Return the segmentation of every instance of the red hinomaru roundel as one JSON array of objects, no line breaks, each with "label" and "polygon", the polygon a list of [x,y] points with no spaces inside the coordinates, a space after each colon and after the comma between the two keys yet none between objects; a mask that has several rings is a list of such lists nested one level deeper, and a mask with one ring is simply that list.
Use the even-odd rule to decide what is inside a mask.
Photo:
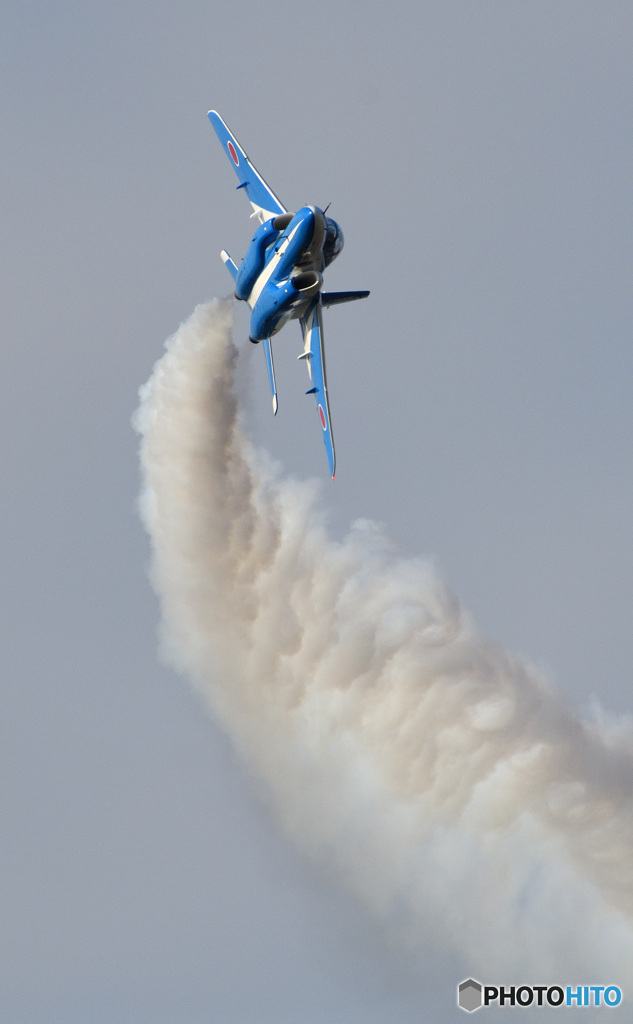
[{"label": "red hinomaru roundel", "polygon": [[236,166],[240,165],[239,164],[239,159],[235,148],[232,141],[228,141],[227,147],[229,151],[231,157]]},{"label": "red hinomaru roundel", "polygon": [[323,409],[320,403],[318,407],[318,412],[321,424],[323,430],[326,430],[327,424],[325,414]]}]

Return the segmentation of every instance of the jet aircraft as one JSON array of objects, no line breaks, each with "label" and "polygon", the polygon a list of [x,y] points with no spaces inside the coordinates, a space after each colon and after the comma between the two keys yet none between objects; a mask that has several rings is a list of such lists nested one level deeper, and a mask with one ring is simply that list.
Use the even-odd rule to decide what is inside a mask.
[{"label": "jet aircraft", "polygon": [[238,267],[224,249],[220,254],[235,283],[235,297],[247,303],[251,310],[249,338],[252,343],[263,342],[272,397],[273,414],[277,414],[278,404],[271,339],[289,319],[299,319],[305,347],[298,358],[306,361],[311,384],[307,394],[314,394],[332,478],[335,474],[335,454],[328,397],[323,339],[322,308],[367,297],[370,291],[323,292],[323,271],[342,251],[344,240],[340,226],[317,206],[304,206],[294,214],[286,209],[255,168],[233,134],[217,112],[209,111],[208,117],[239,179],[238,189],[243,189],[253,208],[252,216],[260,221],[244,259]]}]

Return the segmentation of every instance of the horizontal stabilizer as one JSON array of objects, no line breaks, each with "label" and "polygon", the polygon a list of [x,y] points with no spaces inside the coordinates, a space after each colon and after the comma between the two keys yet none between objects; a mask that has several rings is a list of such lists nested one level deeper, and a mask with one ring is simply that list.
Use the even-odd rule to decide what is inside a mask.
[{"label": "horizontal stabilizer", "polygon": [[327,307],[368,297],[370,293],[368,290],[355,291],[327,292],[322,293],[322,306]]},{"label": "horizontal stabilizer", "polygon": [[231,274],[234,281],[236,280],[238,269],[234,262],[226,251],[222,249],[221,253],[221,257],[224,263]]}]

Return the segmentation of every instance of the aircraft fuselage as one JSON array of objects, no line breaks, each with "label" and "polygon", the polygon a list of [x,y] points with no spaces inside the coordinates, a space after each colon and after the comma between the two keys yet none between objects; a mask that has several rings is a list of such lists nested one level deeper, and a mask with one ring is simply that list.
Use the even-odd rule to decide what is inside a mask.
[{"label": "aircraft fuselage", "polygon": [[322,315],[322,308],[367,297],[368,291],[322,292],[323,272],[342,250],[345,240],[339,225],[317,206],[305,206],[295,213],[290,213],[254,166],[234,135],[217,112],[212,110],[207,113],[212,126],[239,180],[238,189],[243,190],[260,225],[239,268],[226,250],[222,250],[221,257],[235,284],[235,296],[250,306],[250,341],[262,343],[271,391],[273,413],[277,415],[278,401],[271,339],[289,319],[299,319],[303,341],[303,350],[300,355],[307,368],[311,386],[306,393],[314,396],[331,473],[334,479],[336,462],[327,387]]},{"label": "aircraft fuselage", "polygon": [[277,216],[266,221],[259,227],[238,270],[235,283],[235,296],[247,302],[252,309],[249,334],[251,341],[258,342],[277,333],[288,320],[302,317],[323,285],[322,271],[341,252],[344,242],[342,232],[338,224],[314,206],[305,206],[296,213]]}]

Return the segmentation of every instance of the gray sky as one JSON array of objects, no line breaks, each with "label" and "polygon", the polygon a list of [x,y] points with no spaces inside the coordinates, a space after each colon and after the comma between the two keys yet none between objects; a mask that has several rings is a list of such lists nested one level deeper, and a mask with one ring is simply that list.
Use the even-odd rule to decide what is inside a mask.
[{"label": "gray sky", "polygon": [[[326,324],[329,380],[338,462],[333,486],[300,365],[298,328],[286,328],[276,347],[281,412],[272,421],[262,352],[245,351],[252,433],[294,474],[320,476],[332,529],[339,536],[358,515],[379,519],[403,552],[432,556],[485,633],[547,669],[570,704],[585,708],[594,695],[610,712],[631,713],[633,579],[631,412],[631,9],[628,3],[549,2],[304,4],[112,3],[79,7],[5,2],[1,37],[2,171],[3,478],[2,585],[4,633],[0,1012],[14,1024],[240,1021],[453,1021],[454,984],[469,968],[438,948],[411,962],[319,867],[306,864],[278,833],[259,794],[185,682],[157,664],[155,634],[158,611],[146,577],[148,547],[134,510],[139,473],[130,416],[164,340],[200,301],[232,290],[218,250],[241,257],[251,234],[247,207],[204,114],[218,108],[285,205],[328,204],[345,231],[346,249],[328,274],[327,288],[371,288],[366,304],[329,311]],[[240,313],[236,339],[246,339],[247,318]]]}]

